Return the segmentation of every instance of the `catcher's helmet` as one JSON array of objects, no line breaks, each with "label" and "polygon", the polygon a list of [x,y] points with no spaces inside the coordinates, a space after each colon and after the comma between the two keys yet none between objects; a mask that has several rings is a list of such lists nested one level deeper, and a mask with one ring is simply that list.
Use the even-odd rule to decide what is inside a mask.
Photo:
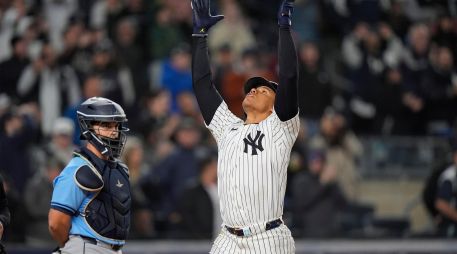
[{"label": "catcher's helmet", "polygon": [[[129,130],[126,125],[127,119],[123,109],[120,105],[108,99],[100,97],[92,97],[83,102],[77,109],[77,116],[81,132],[81,139],[85,139],[97,148],[103,155],[107,155],[110,160],[119,159],[126,141],[126,132]],[[111,138],[97,135],[93,127],[93,123],[100,123],[103,122],[115,122],[119,124],[117,129],[118,133],[117,138]]]}]

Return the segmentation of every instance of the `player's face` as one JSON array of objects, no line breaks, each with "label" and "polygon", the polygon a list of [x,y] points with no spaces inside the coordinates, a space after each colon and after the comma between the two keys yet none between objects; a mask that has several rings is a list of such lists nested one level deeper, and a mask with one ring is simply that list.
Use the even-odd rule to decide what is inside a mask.
[{"label": "player's face", "polygon": [[256,88],[252,88],[248,94],[245,97],[243,101],[243,108],[247,114],[250,111],[254,110],[258,112],[267,112],[272,110],[274,104],[275,96],[275,92],[271,89],[265,86],[261,86]]},{"label": "player's face", "polygon": [[115,122],[102,122],[98,123],[94,123],[93,127],[96,133],[97,134],[104,137],[115,139],[117,139],[119,135],[119,123]]}]

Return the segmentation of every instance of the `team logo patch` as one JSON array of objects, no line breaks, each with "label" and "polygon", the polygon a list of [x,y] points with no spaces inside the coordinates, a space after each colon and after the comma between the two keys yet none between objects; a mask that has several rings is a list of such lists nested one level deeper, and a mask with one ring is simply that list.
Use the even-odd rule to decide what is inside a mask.
[{"label": "team logo patch", "polygon": [[249,145],[252,149],[252,155],[257,155],[257,148],[261,153],[264,149],[262,143],[263,139],[265,135],[260,131],[257,131],[255,138],[253,138],[252,139],[251,134],[248,134],[246,138],[243,139],[245,145],[244,146],[244,153],[248,153],[248,147]]},{"label": "team logo patch", "polygon": [[121,188],[124,184],[121,183],[119,179],[118,178],[116,186],[119,188]]}]

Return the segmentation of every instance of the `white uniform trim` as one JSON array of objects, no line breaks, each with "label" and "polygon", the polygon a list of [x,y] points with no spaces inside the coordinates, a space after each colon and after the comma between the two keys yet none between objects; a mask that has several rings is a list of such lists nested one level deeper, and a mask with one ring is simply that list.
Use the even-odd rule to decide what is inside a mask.
[{"label": "white uniform trim", "polygon": [[457,191],[456,180],[457,169],[455,165],[453,165],[444,170],[443,172],[439,178],[439,183],[441,184],[446,180],[451,182],[453,190],[456,191]]},{"label": "white uniform trim", "polygon": [[126,115],[124,114],[106,115],[97,115],[89,114],[85,114],[79,111],[77,111],[77,115],[78,114],[88,117],[106,118],[121,117],[126,117]]}]

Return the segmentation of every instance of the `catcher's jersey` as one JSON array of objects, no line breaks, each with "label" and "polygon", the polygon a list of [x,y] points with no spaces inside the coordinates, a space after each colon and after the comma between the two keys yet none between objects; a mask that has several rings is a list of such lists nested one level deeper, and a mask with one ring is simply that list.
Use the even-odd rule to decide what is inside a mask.
[{"label": "catcher's jersey", "polygon": [[220,198],[220,206],[223,223],[230,226],[245,226],[269,221],[282,217],[287,175],[287,167],[289,163],[291,149],[296,139],[299,129],[299,119],[298,114],[290,120],[283,122],[279,119],[275,112],[258,124],[247,124],[230,112],[225,102],[222,102],[214,115],[208,128],[216,139],[218,146],[218,191]]}]

